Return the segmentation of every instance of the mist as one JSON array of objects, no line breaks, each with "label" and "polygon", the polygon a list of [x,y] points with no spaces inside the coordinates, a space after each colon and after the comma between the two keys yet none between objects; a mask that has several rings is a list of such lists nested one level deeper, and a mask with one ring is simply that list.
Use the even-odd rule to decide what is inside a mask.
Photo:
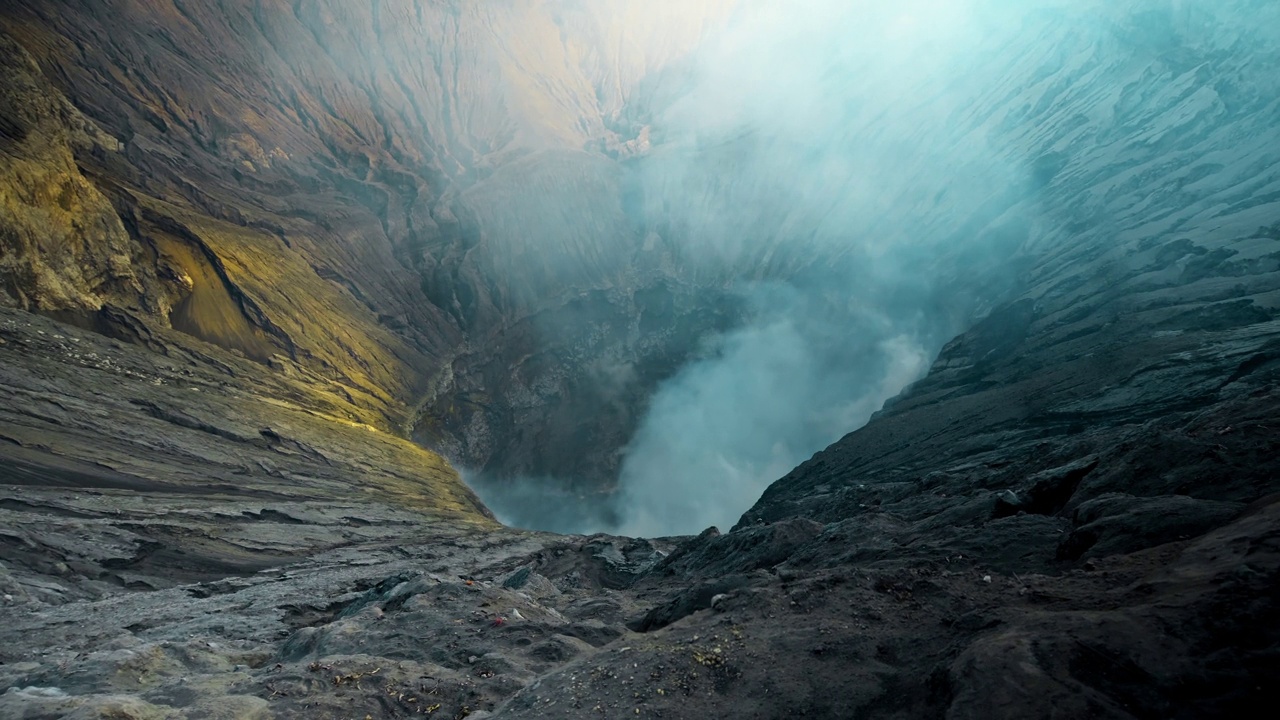
[{"label": "mist", "polygon": [[630,535],[668,535],[713,525],[729,527],[769,484],[820,448],[864,423],[886,400],[925,371],[928,351],[915,325],[870,310],[861,317],[843,316],[840,323],[813,307],[813,300],[791,285],[761,285],[749,290],[757,309],[747,326],[710,341],[715,346],[711,356],[691,363],[658,390],[641,427],[629,446],[621,470],[617,512],[622,519],[616,530]]},{"label": "mist", "polygon": [[[972,103],[972,73],[986,44],[1000,49],[1015,18],[983,12],[977,2],[751,4],[697,61],[695,84],[655,118],[655,133],[668,143],[640,164],[651,222],[679,247],[682,259],[704,276],[727,275],[752,307],[745,325],[709,341],[709,351],[659,387],[621,465],[614,531],[631,535],[671,535],[733,525],[769,484],[815,453],[866,422],[884,403],[926,372],[939,347],[978,311],[984,289],[955,287],[948,258],[963,256],[985,277],[1006,273],[1024,233],[973,233],[959,249],[945,226],[1000,197],[1024,197],[1031,191],[1027,168],[990,147],[985,136],[960,137],[955,113]],[[975,226],[982,229],[1006,209],[1003,203]],[[1025,229],[1030,220],[1019,215],[1015,224]]]},{"label": "mist", "polygon": [[[787,4],[746,0],[683,61],[661,71],[628,105],[632,123],[643,123],[652,148],[625,164],[638,236],[661,247],[682,278],[734,294],[746,308],[739,325],[704,338],[685,365],[658,386],[623,454],[615,493],[586,496],[566,493],[564,478],[519,479],[518,497],[476,481],[501,518],[525,526],[650,536],[684,534],[733,525],[770,483],[865,421],[926,371],[939,349],[1014,289],[1030,257],[1069,240],[1071,231],[1107,221],[1105,203],[1083,215],[1064,198],[1081,191],[1062,181],[1078,156],[1106,157],[1099,140],[1074,135],[1071,128],[1095,121],[1108,128],[1116,147],[1146,147],[1141,123],[1115,131],[1116,89],[1105,74],[1142,66],[1180,46],[1210,43],[1220,5],[1190,0],[1135,0],[1129,3],[971,0],[817,0]],[[1057,105],[1086,108],[1091,117],[1057,114]]]},{"label": "mist", "polygon": [[651,126],[652,151],[626,165],[640,236],[659,241],[681,274],[695,283],[724,287],[747,308],[740,325],[703,339],[687,364],[659,385],[624,452],[614,493],[584,494],[572,477],[492,478],[469,472],[468,479],[503,522],[565,532],[607,532],[646,536],[677,535],[733,525],[770,484],[817,451],[864,424],[884,403],[926,372],[938,349],[998,295],[1011,273],[1011,261],[1036,220],[1016,204],[1033,192],[1032,174],[1020,153],[989,145],[993,138],[959,116],[974,109],[1000,61],[1028,10],[966,0],[909,0],[905,2],[820,0],[794,4],[744,2],[685,62],[661,72],[646,96],[633,98],[632,112]]}]

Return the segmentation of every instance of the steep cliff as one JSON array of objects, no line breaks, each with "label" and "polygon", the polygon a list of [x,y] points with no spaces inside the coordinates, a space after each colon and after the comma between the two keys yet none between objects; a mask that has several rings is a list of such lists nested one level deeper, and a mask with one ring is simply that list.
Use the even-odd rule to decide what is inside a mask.
[{"label": "steep cliff", "polygon": [[[24,78],[7,105],[19,113],[43,113],[41,96],[85,127],[47,167],[75,178],[106,229],[74,230],[14,245],[11,303],[41,311],[91,313],[107,302],[261,361],[285,356],[369,398],[396,428],[412,427],[425,398],[427,428],[442,428],[473,395],[485,359],[448,367],[455,356],[484,357],[522,352],[497,334],[546,307],[554,313],[581,292],[620,286],[624,295],[647,284],[630,272],[635,230],[622,211],[618,157],[639,129],[615,128],[624,106],[649,74],[689,52],[709,21],[729,5],[644,4],[604,12],[592,5],[525,3],[499,9],[467,4],[380,3],[363,9],[344,3],[39,3],[6,5],[7,53]],[[46,199],[29,197],[13,211],[23,217],[46,212]],[[489,423],[509,428],[514,414],[505,396]],[[67,266],[73,244],[93,253],[92,263]],[[483,466],[493,451],[486,448],[459,458]],[[108,260],[114,264],[82,279],[75,273]],[[625,441],[626,427],[610,428],[612,448]],[[448,434],[423,433],[444,447],[455,447]],[[539,328],[530,351],[539,352],[548,334]],[[612,320],[625,323],[632,300]],[[687,348],[664,349],[677,362]],[[564,457],[574,449],[560,445],[549,452]],[[538,458],[511,461],[551,468]],[[29,194],[26,177],[12,180]]]}]

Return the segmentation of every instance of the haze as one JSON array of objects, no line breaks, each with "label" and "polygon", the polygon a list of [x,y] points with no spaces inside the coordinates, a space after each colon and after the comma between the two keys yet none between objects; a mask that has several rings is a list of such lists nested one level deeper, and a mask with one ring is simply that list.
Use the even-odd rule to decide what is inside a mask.
[{"label": "haze", "polygon": [[[990,223],[1033,190],[1029,165],[1037,158],[999,144],[999,135],[956,131],[973,125],[956,121],[985,95],[1026,79],[1026,69],[1000,67],[1025,22],[1047,4],[998,7],[970,2],[824,2],[743,4],[682,63],[659,74],[652,96],[652,150],[629,164],[630,181],[638,185],[640,236],[669,245],[682,272],[702,283],[724,284],[746,301],[746,323],[723,334],[704,338],[697,357],[659,387],[625,452],[616,495],[591,501],[608,507],[566,506],[562,479],[528,477],[502,487],[476,482],[487,502],[514,524],[582,531],[604,530],[643,535],[690,533],[714,524],[727,529],[770,483],[808,456],[864,423],[883,403],[924,372],[940,344],[964,324],[992,292],[1032,221],[1024,206],[1003,220],[1005,231],[956,235],[953,218],[996,201],[985,222]],[[958,276],[958,262],[987,281],[976,287]]]},{"label": "haze", "polygon": [[[1101,117],[1117,90],[1104,79],[1131,58],[1169,49],[1170,44],[1213,45],[1219,25],[1239,20],[1213,3],[1149,0],[1146,11],[1120,13],[1107,3],[941,1],[740,3],[716,22],[687,56],[655,72],[642,95],[622,100],[628,114],[649,119],[645,147],[625,163],[625,209],[635,226],[633,243],[666,249],[674,273],[686,281],[723,288],[743,303],[741,323],[701,338],[689,361],[647,398],[645,414],[624,450],[615,493],[580,493],[570,477],[541,477],[495,482],[478,475],[471,480],[502,518],[519,526],[650,535],[694,533],[708,526],[731,527],[769,484],[815,452],[865,423],[874,411],[926,371],[943,343],[978,317],[1013,284],[1030,254],[1050,251],[1067,221],[1045,209],[1055,178],[1077,154],[1101,152],[1096,139],[1071,136],[1068,117],[1044,124],[1053,108],[1008,108],[1003,99],[1036,84],[1055,84],[1058,99],[1089,97]],[[1049,31],[1067,36],[1048,53],[1035,49]],[[551,189],[534,202],[554,205],[570,202]],[[627,377],[635,370],[624,363],[610,368],[609,377]],[[553,237],[573,230],[535,225],[534,231]]]}]

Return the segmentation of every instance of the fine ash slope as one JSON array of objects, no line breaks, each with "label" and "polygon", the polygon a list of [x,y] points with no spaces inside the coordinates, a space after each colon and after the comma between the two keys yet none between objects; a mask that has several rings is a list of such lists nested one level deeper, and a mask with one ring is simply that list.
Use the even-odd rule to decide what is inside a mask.
[{"label": "fine ash slope", "polygon": [[[1001,148],[1039,178],[1031,195],[933,199],[937,238],[999,233],[1023,250],[1021,281],[978,324],[946,344],[929,374],[861,428],[778,481],[732,531],[673,542],[532,534],[497,527],[442,460],[403,439],[417,419],[474,429],[441,433],[461,446],[548,415],[495,410],[478,422],[442,412],[457,398],[492,407],[510,368],[545,351],[544,376],[572,388],[574,362],[629,352],[647,313],[687,337],[651,351],[655,384],[706,329],[730,326],[737,310],[696,283],[704,270],[619,279],[648,233],[621,204],[619,159],[643,145],[625,110],[663,102],[636,90],[695,46],[702,21],[653,55],[594,40],[615,31],[584,4],[516,4],[488,14],[478,4],[316,3],[7,3],[0,52],[3,291],[0,402],[0,555],[6,619],[0,631],[0,715],[16,717],[600,717],[855,717],[1237,717],[1275,705],[1280,589],[1280,504],[1276,499],[1280,262],[1276,47],[1264,35],[1279,21],[1267,3],[1225,3],[1203,16],[1176,2],[1109,6],[1113,21],[1099,37],[1071,34],[1071,8],[1052,12],[992,64],[1007,70],[948,118],[957,136]],[[536,265],[507,228],[546,209],[518,207],[517,179],[572,188],[598,216],[561,236],[560,261]],[[588,319],[557,348],[536,332],[541,312]],[[630,16],[654,35],[680,4]],[[569,53],[564,31],[618,57]],[[433,63],[392,69],[398,43]],[[515,36],[524,44],[496,57],[491,43]],[[1146,10],[1169,23],[1154,43]],[[602,345],[594,325],[624,329]],[[625,417],[602,432],[625,441]],[[322,45],[334,67],[313,71]],[[533,380],[508,392],[526,403]]]}]

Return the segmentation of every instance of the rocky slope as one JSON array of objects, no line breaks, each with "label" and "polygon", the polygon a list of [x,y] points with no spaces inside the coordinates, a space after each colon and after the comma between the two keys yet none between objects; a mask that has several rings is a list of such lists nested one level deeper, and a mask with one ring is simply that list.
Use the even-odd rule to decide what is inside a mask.
[{"label": "rocky slope", "polygon": [[[0,711],[5,717],[449,717],[796,716],[947,717],[1037,716],[1166,717],[1251,716],[1274,699],[1278,507],[1274,496],[1276,395],[1273,320],[1218,333],[1186,328],[1201,346],[1132,374],[1157,403],[1194,382],[1208,394],[1187,407],[1119,419],[1037,418],[1002,425],[975,409],[972,390],[934,403],[988,426],[981,436],[939,434],[912,403],[927,398],[927,381],[875,421],[786,477],[732,533],[708,532],[680,543],[516,532],[487,523],[460,497],[448,512],[447,477],[406,474],[424,453],[365,427],[338,433],[304,398],[253,399],[235,384],[256,365],[212,348],[204,358],[171,348],[167,356],[28,314],[4,311],[5,465],[2,501],[5,623],[2,633]],[[955,363],[991,340],[990,325],[962,336],[946,357]],[[1020,380],[996,375],[986,391],[997,393]],[[892,444],[914,442],[924,456]]]},{"label": "rocky slope", "polygon": [[[798,717],[1245,717],[1272,706],[1280,636],[1277,478],[1280,238],[1277,10],[1268,2],[1043,3],[1011,25],[999,13],[973,16],[993,36],[953,68],[926,51],[943,36],[854,48],[821,34],[786,63],[795,87],[745,83],[732,40],[794,26],[750,3],[487,3],[81,2],[8,2],[0,11],[0,401],[0,715],[7,717]],[[814,288],[824,323],[867,340],[882,337],[866,308],[903,318],[937,356],[929,373],[860,428],[775,482],[732,530],[658,541],[529,533],[499,527],[445,461],[411,439],[506,477],[560,473],[608,491],[650,397],[714,336],[753,320],[741,286],[761,280]],[[912,102],[884,104],[877,65],[889,51],[914,57],[926,71],[889,80]],[[777,104],[813,110],[762,123],[762,111]],[[716,102],[686,104],[708,82]],[[857,357],[837,343],[831,365]]]},{"label": "rocky slope", "polygon": [[[559,475],[597,492],[614,486],[623,449],[647,410],[647,399],[714,335],[740,326],[751,314],[741,295],[764,280],[847,298],[834,323],[876,333],[863,316],[884,313],[916,335],[926,356],[1010,291],[1018,271],[1043,250],[1070,245],[1089,226],[1104,226],[1115,206],[1148,200],[1148,216],[1212,195],[1211,176],[1265,172],[1236,167],[1237,158],[1267,157],[1271,50],[1261,34],[1268,7],[1241,2],[1213,9],[1144,2],[1074,6],[1048,2],[1014,21],[974,11],[979,45],[941,29],[904,35],[887,19],[844,5],[799,17],[751,3],[648,3],[601,8],[589,3],[519,2],[501,11],[460,3],[299,4],[231,2],[8,3],[4,11],[14,133],[9,223],[21,238],[5,262],[9,303],[97,324],[91,315],[105,302],[261,361],[284,356],[345,386],[387,416],[384,423],[499,479]],[[754,47],[773,31],[810,35],[773,70],[753,63]],[[1179,143],[1198,156],[1186,171],[1155,172]],[[873,27],[869,41],[854,47],[823,27]],[[92,248],[93,259],[69,265],[63,246]],[[96,224],[69,227],[65,204]],[[1229,159],[1204,154],[1228,146]]]}]

